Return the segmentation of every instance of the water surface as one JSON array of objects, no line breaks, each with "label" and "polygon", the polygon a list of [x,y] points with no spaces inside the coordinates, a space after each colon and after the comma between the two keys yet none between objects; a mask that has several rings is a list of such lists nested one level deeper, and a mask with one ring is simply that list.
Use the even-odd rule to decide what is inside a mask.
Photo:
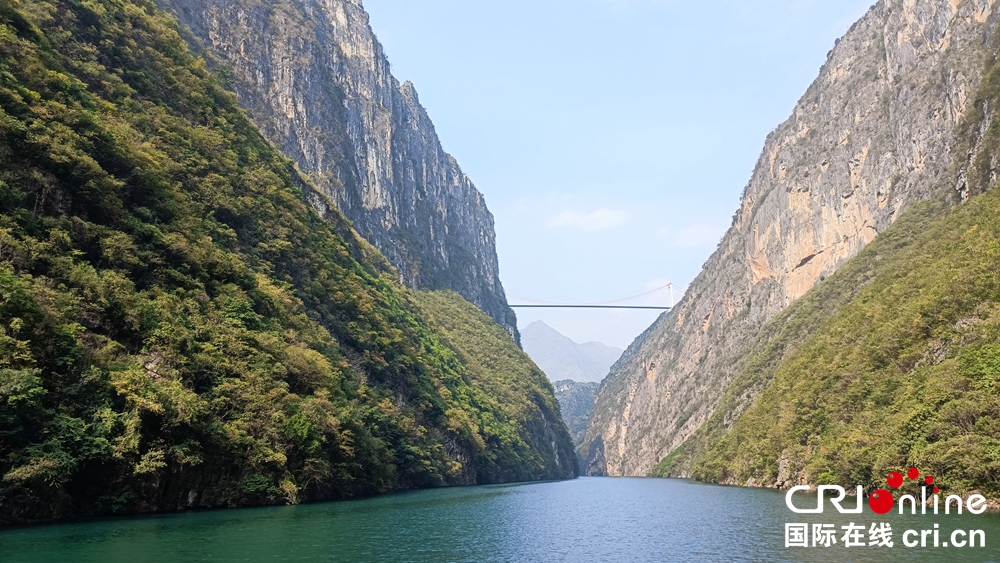
[{"label": "water surface", "polygon": [[[571,481],[413,491],[366,499],[298,506],[212,511],[101,520],[9,529],[0,532],[0,560],[4,563],[70,562],[133,563],[280,561],[327,562],[616,562],[691,561],[858,561],[869,562],[1000,561],[1000,514],[933,516],[878,516],[868,511],[859,515],[794,515],[785,506],[783,492],[704,485],[680,480],[583,478]],[[872,522],[890,522],[894,531],[895,547],[784,548],[785,522],[830,523],[839,527],[851,521],[867,526]],[[986,548],[903,548],[900,537],[904,529],[932,528],[938,522],[943,540],[955,528],[985,530]]]}]

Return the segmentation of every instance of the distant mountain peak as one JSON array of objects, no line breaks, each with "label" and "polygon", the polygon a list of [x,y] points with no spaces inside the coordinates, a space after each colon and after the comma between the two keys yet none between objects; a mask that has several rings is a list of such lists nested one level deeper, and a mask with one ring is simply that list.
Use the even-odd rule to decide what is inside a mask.
[{"label": "distant mountain peak", "polygon": [[538,319],[521,329],[522,346],[525,351],[553,382],[568,379],[581,382],[599,382],[607,375],[611,367],[623,353],[621,349],[598,342],[577,343]]}]

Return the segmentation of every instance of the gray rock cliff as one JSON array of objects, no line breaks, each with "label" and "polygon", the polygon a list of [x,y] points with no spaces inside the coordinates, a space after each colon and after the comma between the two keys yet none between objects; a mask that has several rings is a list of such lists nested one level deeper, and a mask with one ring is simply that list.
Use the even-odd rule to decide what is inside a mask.
[{"label": "gray rock cliff", "polygon": [[598,382],[581,382],[567,379],[554,382],[553,386],[556,398],[560,406],[560,412],[575,445],[580,445],[586,435],[587,425],[593,406],[594,395],[598,387]]},{"label": "gray rock cliff", "polygon": [[712,414],[724,389],[746,359],[748,344],[761,326],[858,252],[909,207],[946,185],[962,190],[961,175],[955,187],[957,130],[977,90],[998,18],[997,0],[880,0],[834,47],[816,79],[796,106],[790,118],[769,135],[729,231],[677,307],[662,316],[628,348],[598,392],[587,435],[590,455],[586,468],[589,474],[643,475],[690,436]]},{"label": "gray rock cliff", "polygon": [[432,123],[409,82],[401,84],[390,73],[390,65],[369,24],[368,16],[359,0],[158,0],[162,7],[173,13],[209,51],[223,62],[218,74],[228,77],[240,103],[268,138],[300,167],[340,209],[361,235],[378,248],[398,271],[402,283],[412,288],[453,289],[489,314],[518,341],[515,318],[499,280],[493,219],[482,196],[452,157],[443,150]]}]

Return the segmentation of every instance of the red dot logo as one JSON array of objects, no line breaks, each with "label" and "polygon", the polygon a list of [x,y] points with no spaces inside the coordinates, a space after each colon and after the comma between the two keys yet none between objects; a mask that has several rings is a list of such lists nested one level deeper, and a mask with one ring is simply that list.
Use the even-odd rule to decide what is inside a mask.
[{"label": "red dot logo", "polygon": [[929,475],[928,474],[925,478],[925,483],[928,485],[930,485],[934,483],[934,477]]},{"label": "red dot logo", "polygon": [[940,489],[936,486],[935,486],[932,491],[935,494],[939,493]]},{"label": "red dot logo", "polygon": [[907,473],[907,477],[912,480],[917,479],[920,475],[920,473],[918,469],[914,467],[912,467],[908,469]]},{"label": "red dot logo", "polygon": [[889,487],[895,489],[901,486],[903,481],[903,477],[901,473],[897,471],[892,471],[894,472],[889,473],[886,480]]},{"label": "red dot logo", "polygon": [[891,511],[894,501],[892,494],[888,491],[883,489],[878,489],[869,495],[869,505],[872,511],[878,514],[885,514]]}]

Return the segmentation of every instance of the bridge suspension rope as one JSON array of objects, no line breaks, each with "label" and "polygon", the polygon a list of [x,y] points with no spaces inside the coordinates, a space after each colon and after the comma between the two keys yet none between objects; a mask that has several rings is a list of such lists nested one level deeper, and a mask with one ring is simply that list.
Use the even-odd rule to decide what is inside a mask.
[{"label": "bridge suspension rope", "polygon": [[[674,306],[673,290],[676,285],[671,282],[666,284],[638,294],[626,297],[605,301],[585,303],[563,303],[540,300],[509,293],[508,296],[515,299],[528,302],[530,304],[510,304],[509,307],[532,308],[596,308],[619,309],[645,309],[668,310]],[[665,307],[651,306],[639,306],[617,305],[616,304],[642,297],[669,288],[670,292],[670,306]]]}]

